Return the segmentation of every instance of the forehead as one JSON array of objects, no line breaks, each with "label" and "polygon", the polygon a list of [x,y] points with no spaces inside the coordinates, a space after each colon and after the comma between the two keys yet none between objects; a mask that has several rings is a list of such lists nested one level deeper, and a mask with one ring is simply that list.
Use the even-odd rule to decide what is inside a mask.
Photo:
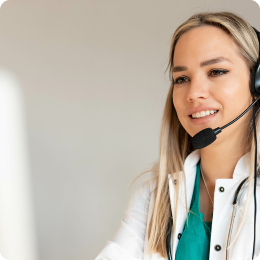
[{"label": "forehead", "polygon": [[173,62],[174,66],[194,64],[198,64],[202,61],[221,56],[223,56],[235,62],[235,60],[240,58],[238,52],[237,46],[233,40],[226,32],[221,29],[214,26],[204,26],[195,28],[181,35],[175,47],[174,53],[174,57]]}]

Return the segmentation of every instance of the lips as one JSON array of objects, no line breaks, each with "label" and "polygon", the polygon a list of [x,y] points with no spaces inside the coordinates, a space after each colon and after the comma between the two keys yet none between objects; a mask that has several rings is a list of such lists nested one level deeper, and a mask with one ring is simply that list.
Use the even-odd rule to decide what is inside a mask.
[{"label": "lips", "polygon": [[192,116],[189,116],[191,123],[193,123],[195,125],[201,125],[207,123],[215,118],[215,116],[217,116],[219,111],[217,109],[217,112],[208,116],[203,117],[199,118],[192,118]]},{"label": "lips", "polygon": [[208,106],[204,106],[200,105],[202,106],[198,106],[191,109],[188,113],[189,117],[190,116],[195,113],[208,110],[217,110],[218,112],[218,109],[213,107]]},{"label": "lips", "polygon": [[[193,118],[192,115],[192,114],[188,116],[194,119],[198,119],[202,118],[207,117],[207,116],[205,116],[197,118]],[[217,113],[218,113],[219,110],[215,109],[214,111],[218,111],[216,112],[213,114],[208,115],[208,116],[212,115],[216,114]],[[201,110],[200,112],[202,112]],[[195,114],[194,112],[193,114]],[[212,108],[212,110],[213,110],[213,109]]]}]

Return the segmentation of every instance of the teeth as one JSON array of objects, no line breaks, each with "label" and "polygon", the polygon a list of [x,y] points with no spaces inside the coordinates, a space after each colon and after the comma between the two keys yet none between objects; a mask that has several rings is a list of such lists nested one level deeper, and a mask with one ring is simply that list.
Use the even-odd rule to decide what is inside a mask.
[{"label": "teeth", "polygon": [[213,114],[217,112],[217,110],[205,110],[207,111],[203,111],[192,114],[192,118],[199,118],[207,116],[211,114]]}]

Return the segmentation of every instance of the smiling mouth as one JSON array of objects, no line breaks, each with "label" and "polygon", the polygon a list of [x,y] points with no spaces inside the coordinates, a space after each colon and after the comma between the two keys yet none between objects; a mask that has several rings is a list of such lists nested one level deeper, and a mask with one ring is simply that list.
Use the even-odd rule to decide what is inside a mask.
[{"label": "smiling mouth", "polygon": [[208,117],[217,113],[219,110],[216,110],[213,114],[209,113],[211,114],[199,117],[192,117],[192,115],[189,115],[190,118],[195,119],[199,119],[203,118]]}]

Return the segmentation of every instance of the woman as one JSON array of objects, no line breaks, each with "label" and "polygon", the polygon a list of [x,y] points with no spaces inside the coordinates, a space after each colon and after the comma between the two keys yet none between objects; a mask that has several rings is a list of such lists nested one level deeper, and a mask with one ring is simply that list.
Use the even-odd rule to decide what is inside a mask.
[{"label": "woman", "polygon": [[[120,226],[113,239],[109,242],[95,260],[108,259],[112,260],[165,259],[224,259],[245,260],[254,258],[260,260],[260,207],[257,208],[255,247],[253,252],[254,230],[254,202],[253,197],[254,159],[255,151],[253,134],[252,109],[218,135],[216,141],[204,148],[196,150],[190,139],[203,129],[221,127],[233,120],[253,103],[254,97],[250,90],[250,77],[252,68],[256,65],[259,55],[259,42],[255,31],[247,22],[237,15],[229,12],[207,12],[194,15],[177,28],[173,36],[168,67],[172,81],[167,98],[163,116],[160,140],[160,153],[159,162],[150,170],[156,175],[143,185],[130,202]],[[248,176],[248,183],[243,185],[231,234],[230,230],[233,198],[238,186]],[[259,102],[255,106],[257,127],[259,123],[258,111]],[[260,202],[260,188],[256,192],[257,201]]]}]

